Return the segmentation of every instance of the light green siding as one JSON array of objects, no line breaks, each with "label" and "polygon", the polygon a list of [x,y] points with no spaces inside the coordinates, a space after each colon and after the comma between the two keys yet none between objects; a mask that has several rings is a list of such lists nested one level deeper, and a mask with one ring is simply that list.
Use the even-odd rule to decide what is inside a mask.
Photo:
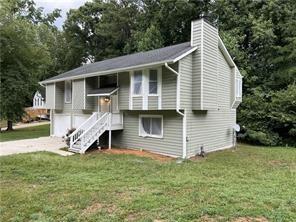
[{"label": "light green siding", "polygon": [[[165,110],[171,110],[176,109],[176,96],[177,76],[172,72],[165,67],[163,65],[162,70],[162,109]],[[178,63],[176,63],[171,67],[174,69],[177,71],[178,71]]]},{"label": "light green siding", "polygon": [[85,97],[85,88],[84,79],[80,79],[72,81],[72,108],[76,110],[83,109],[84,109]]},{"label": "light green siding", "polygon": [[217,89],[218,67],[218,30],[214,27],[210,25],[202,19],[193,22],[192,25],[193,30],[192,37],[192,41],[193,45],[198,47],[197,51],[193,53],[193,74],[192,80],[193,86],[192,95],[193,101],[192,105],[193,110],[217,110]]},{"label": "light green siding", "polygon": [[[112,143],[116,146],[125,148],[144,149],[154,152],[165,154],[173,156],[182,156],[182,133],[180,132],[182,128],[182,118],[173,111],[147,111],[149,112],[141,111],[125,111],[123,120],[124,126],[124,130],[120,131],[116,131],[112,133]],[[163,115],[163,138],[152,138],[148,137],[144,138],[139,136],[139,114],[152,114]]]},{"label": "light green siding", "polygon": [[64,82],[56,82],[55,85],[55,109],[60,110],[62,110],[64,105]]},{"label": "light green siding", "polygon": [[180,83],[180,108],[183,109],[188,107],[191,106],[192,100],[192,55],[190,54],[182,59],[179,63]]},{"label": "light green siding", "polygon": [[218,110],[198,111],[193,111],[189,108],[186,112],[187,120],[187,136],[188,140],[187,145],[187,156],[189,157],[199,153],[201,145],[203,146],[206,152],[231,147],[233,144],[233,133],[232,128],[236,121],[236,111],[231,109],[230,105],[231,95],[231,80],[233,77],[232,71],[219,49],[218,52],[218,70],[217,87],[218,93],[217,98]]},{"label": "light green siding", "polygon": [[141,96],[137,96],[139,97],[132,97],[133,103],[132,102],[133,106],[132,109],[135,110],[142,110],[143,104],[142,106],[143,102],[143,97]]},{"label": "light green siding", "polygon": [[126,73],[119,73],[118,76],[119,94],[119,109],[122,110],[128,110],[129,108],[129,96],[130,90],[129,92],[130,86],[130,76],[128,72],[124,72]]},{"label": "light green siding", "polygon": [[198,47],[196,51],[192,53],[192,60],[194,61],[192,65],[192,72],[193,70],[192,77],[192,108],[195,110],[200,110],[201,108],[201,39],[202,35],[201,34],[202,20],[196,20],[192,22],[192,37],[191,35],[192,41],[192,45],[193,45]]},{"label": "light green siding", "polygon": [[198,50],[192,53],[192,61],[194,61],[192,64],[192,109],[196,110],[200,110],[201,108],[201,62],[201,55],[199,49]]},{"label": "light green siding", "polygon": [[98,77],[90,77],[85,79],[85,91],[86,89],[85,97],[86,95],[85,102],[85,109],[87,110],[91,110],[93,111],[98,109],[96,109],[97,105],[97,97],[87,96],[87,95],[90,91],[90,90],[94,89],[98,87]]},{"label": "light green siding", "polygon": [[218,30],[212,26],[205,22],[204,23],[204,30],[203,32],[204,36],[203,45],[204,43],[203,56],[203,110],[217,110],[217,91],[218,87],[217,83],[218,75]]},{"label": "light green siding", "polygon": [[158,108],[158,96],[148,96],[148,109],[151,110],[157,110]]},{"label": "light green siding", "polygon": [[45,105],[47,109],[54,109],[55,107],[55,83],[51,83],[53,84],[47,84],[46,87],[46,105]]}]

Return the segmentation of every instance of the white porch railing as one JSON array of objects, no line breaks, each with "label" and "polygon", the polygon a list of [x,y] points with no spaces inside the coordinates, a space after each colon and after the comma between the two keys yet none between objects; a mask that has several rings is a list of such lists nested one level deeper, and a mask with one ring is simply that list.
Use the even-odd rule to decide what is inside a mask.
[{"label": "white porch railing", "polygon": [[88,129],[90,125],[91,125],[99,118],[99,114],[96,112],[94,112],[88,119],[73,132],[70,136],[70,148],[72,148],[73,144],[75,144],[78,140],[79,139],[81,134]]},{"label": "white porch railing", "polygon": [[[71,143],[70,144],[70,149],[68,150],[75,152],[83,153],[107,130],[111,130],[111,122],[112,114],[110,113],[104,113],[103,115],[98,118],[99,114],[97,114],[97,118],[98,119],[93,122],[90,121],[91,117],[93,121],[94,118],[96,118],[91,116],[86,122],[79,127],[80,131],[74,132],[71,134],[70,139]],[[83,126],[86,129],[82,131]],[[79,132],[83,132],[81,133],[79,135]]]}]

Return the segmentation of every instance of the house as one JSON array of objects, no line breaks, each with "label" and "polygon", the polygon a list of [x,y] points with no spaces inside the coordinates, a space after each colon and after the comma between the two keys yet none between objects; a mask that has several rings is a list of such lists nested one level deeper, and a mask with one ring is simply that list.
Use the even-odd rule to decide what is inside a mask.
[{"label": "house", "polygon": [[208,152],[232,147],[234,139],[233,128],[236,122],[236,109],[242,100],[242,77],[239,71],[228,52],[218,34],[218,30],[203,19],[192,21],[191,30],[191,41],[180,44],[154,50],[132,54],[89,64],[83,66],[43,81],[39,84],[46,86],[46,107],[51,110],[51,136],[63,136],[69,128],[77,128],[70,136],[70,151],[84,153],[90,145],[97,141],[100,145],[105,140],[109,147],[114,146],[126,148],[144,149],[153,152],[171,156],[187,158],[196,155],[202,150]]},{"label": "house", "polygon": [[45,109],[45,90],[43,89],[39,89],[41,90],[37,90],[34,95],[33,100],[33,109]]}]

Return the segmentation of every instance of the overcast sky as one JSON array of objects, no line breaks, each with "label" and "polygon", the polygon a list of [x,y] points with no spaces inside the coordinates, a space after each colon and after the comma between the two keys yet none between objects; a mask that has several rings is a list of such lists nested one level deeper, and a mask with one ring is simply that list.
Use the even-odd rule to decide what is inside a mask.
[{"label": "overcast sky", "polygon": [[74,8],[74,9],[78,8],[86,2],[91,0],[35,0],[36,6],[38,7],[42,7],[44,8],[44,12],[47,13],[51,12],[55,9],[57,8],[62,10],[61,13],[61,15],[62,17],[56,20],[55,25],[59,28],[61,28],[66,18],[66,14],[69,10]]}]

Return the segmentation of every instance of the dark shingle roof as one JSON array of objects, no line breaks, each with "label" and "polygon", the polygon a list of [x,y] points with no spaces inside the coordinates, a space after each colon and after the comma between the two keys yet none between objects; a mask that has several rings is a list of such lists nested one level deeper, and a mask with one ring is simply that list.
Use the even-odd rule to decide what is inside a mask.
[{"label": "dark shingle roof", "polygon": [[89,64],[84,65],[75,69],[71,70],[43,81],[43,82],[59,80],[60,79],[76,77],[91,73],[98,72],[104,72],[108,71],[124,69],[129,67],[138,66],[154,63],[169,62],[173,61],[173,60],[192,49],[190,42],[186,42],[180,44],[157,49],[144,52],[141,52],[129,55],[123,56],[118,57],[97,62]]}]

